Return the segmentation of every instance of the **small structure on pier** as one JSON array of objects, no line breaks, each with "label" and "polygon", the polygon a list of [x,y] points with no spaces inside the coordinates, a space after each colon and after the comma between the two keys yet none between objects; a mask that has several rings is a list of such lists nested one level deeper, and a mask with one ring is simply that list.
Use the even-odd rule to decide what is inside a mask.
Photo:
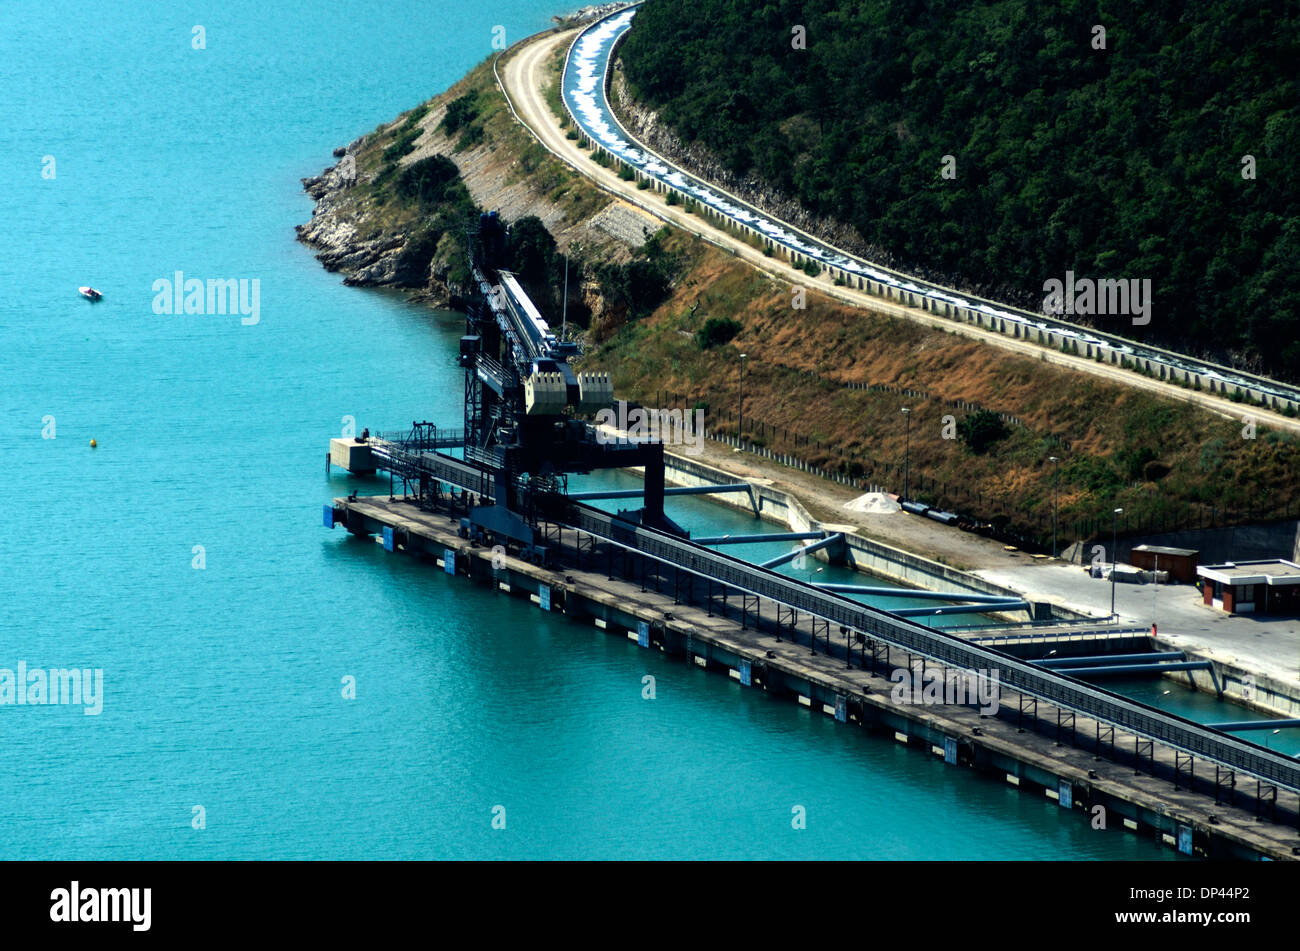
[{"label": "small structure on pier", "polygon": [[373,457],[370,444],[359,440],[354,437],[331,438],[329,462],[350,472],[361,474],[372,474],[378,468]]}]

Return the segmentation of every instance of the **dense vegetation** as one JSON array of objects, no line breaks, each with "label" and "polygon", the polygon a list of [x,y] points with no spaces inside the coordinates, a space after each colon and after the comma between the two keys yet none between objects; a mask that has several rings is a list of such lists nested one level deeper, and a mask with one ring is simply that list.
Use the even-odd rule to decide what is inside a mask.
[{"label": "dense vegetation", "polygon": [[[744,381],[746,436],[808,462],[900,490],[908,457],[914,497],[1035,534],[1049,544],[1058,481],[1062,542],[1097,530],[1109,533],[1113,506],[1123,506],[1132,527],[1239,520],[1250,508],[1263,515],[1295,514],[1300,498],[1300,441],[1261,428],[1257,439],[1246,436],[1239,421],[1209,417],[1202,410],[1013,355],[948,334],[836,304],[812,289],[805,312],[791,312],[789,288],[683,230],[661,230],[634,253],[581,243],[569,244],[569,326],[590,324],[584,366],[612,371],[620,398],[708,409],[707,431],[735,433],[739,400],[739,353],[748,353]],[[608,199],[547,154],[511,117],[486,61],[449,92],[376,131],[357,152],[358,185],[347,193],[361,240],[385,243],[399,237],[407,242],[396,283],[417,287],[445,283],[453,300],[468,287],[465,234],[480,212],[464,181],[451,180],[453,168],[482,164],[485,152],[562,208],[565,222],[590,221]],[[565,259],[539,218],[516,214],[508,223],[507,258],[549,320],[559,326]],[[429,141],[428,113],[445,103],[454,119]],[[911,407],[910,432],[898,411],[902,404]],[[406,145],[387,152],[403,140],[421,150],[414,162]],[[583,300],[601,306],[597,315],[586,314]],[[1009,413],[1005,429],[987,418]],[[957,416],[958,439],[952,438],[950,414]],[[466,155],[465,142],[483,143]]]},{"label": "dense vegetation", "polygon": [[740,333],[743,327],[739,322],[727,317],[710,317],[696,333],[697,341],[701,349],[710,349],[728,343]]},{"label": "dense vegetation", "polygon": [[630,261],[623,263],[608,261],[597,263],[593,269],[607,308],[611,313],[611,323],[616,325],[623,320],[637,320],[647,316],[667,299],[674,278],[679,272],[681,262],[678,256],[667,249],[664,242],[668,229],[661,230],[649,236],[641,247],[635,251]]},{"label": "dense vegetation", "polygon": [[965,444],[976,454],[982,454],[993,444],[1009,436],[1009,431],[997,414],[988,410],[981,409],[963,418],[957,425],[958,432]]},{"label": "dense vegetation", "polygon": [[[632,93],[655,107],[685,140],[704,144],[738,175],[770,183],[817,213],[849,223],[876,252],[902,265],[1040,310],[1044,282],[1073,270],[1077,277],[1150,279],[1154,298],[1149,326],[1133,326],[1129,317],[1092,317],[1097,327],[1300,380],[1300,202],[1293,167],[1300,150],[1300,5],[1216,0],[1187,5],[1169,0],[968,0],[958,3],[923,0],[654,0],[639,12],[621,53]],[[1243,155],[1255,158],[1255,178],[1243,177]],[[806,49],[796,49],[795,26],[806,28]],[[945,155],[955,160],[955,177],[942,177]],[[1097,24],[1105,26],[1105,49],[1095,48]]]}]

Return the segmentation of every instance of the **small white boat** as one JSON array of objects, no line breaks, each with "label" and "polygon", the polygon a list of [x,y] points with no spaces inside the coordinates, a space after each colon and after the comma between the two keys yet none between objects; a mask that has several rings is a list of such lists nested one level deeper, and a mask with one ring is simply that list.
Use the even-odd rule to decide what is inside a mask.
[{"label": "small white boat", "polygon": [[102,293],[92,287],[87,286],[83,286],[78,288],[79,293],[84,297],[90,300],[95,301],[102,299]]}]

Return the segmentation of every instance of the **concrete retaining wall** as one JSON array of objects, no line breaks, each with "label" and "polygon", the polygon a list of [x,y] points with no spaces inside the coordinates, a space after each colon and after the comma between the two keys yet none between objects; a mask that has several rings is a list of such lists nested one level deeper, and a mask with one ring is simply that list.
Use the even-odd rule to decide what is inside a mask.
[{"label": "concrete retaining wall", "polygon": [[1229,560],[1242,561],[1275,558],[1294,560],[1300,553],[1300,520],[1289,520],[1266,524],[1233,526],[1222,528],[1175,532],[1118,540],[1120,559],[1127,560],[1133,547],[1143,544],[1192,549],[1200,552],[1199,564],[1217,564]]},{"label": "concrete retaining wall", "polygon": [[[1021,599],[1020,593],[951,567],[893,547],[855,533],[845,533],[848,561],[856,570],[909,587],[972,592]],[[797,499],[785,492],[765,485],[752,484],[753,498],[739,493],[721,493],[711,497],[714,501],[754,513],[756,506],[758,517],[799,532],[833,530],[812,516]],[[666,480],[675,484],[692,486],[733,483],[744,480],[734,474],[683,456],[666,453]],[[1058,617],[1079,618],[1085,616],[1053,606]],[[819,551],[812,556],[826,560],[826,555]],[[899,512],[898,518],[913,517]]]}]

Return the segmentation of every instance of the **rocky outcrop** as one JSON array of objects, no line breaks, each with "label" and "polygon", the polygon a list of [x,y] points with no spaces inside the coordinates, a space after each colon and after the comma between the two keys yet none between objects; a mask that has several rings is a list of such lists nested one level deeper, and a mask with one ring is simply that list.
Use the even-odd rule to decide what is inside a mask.
[{"label": "rocky outcrop", "polygon": [[[383,166],[378,154],[402,118],[333,152],[339,161],[316,176],[301,180],[304,188],[316,202],[310,221],[297,227],[298,239],[311,247],[327,270],[344,273],[346,285],[389,286],[412,290],[416,298],[444,308],[457,306],[467,289],[457,286],[451,262],[463,253],[441,234],[431,258],[424,219],[391,205],[376,207],[367,186],[375,169]],[[531,174],[537,159],[525,159],[511,141],[484,139],[462,149],[439,128],[454,90],[433,99],[417,120],[420,131],[412,151],[398,160],[401,167],[436,154],[452,157],[461,180],[477,208],[497,210],[507,222],[536,215],[556,239],[561,252],[577,245],[588,260],[624,261],[661,223],[625,202],[607,200],[575,218],[556,196],[554,173]],[[600,301],[592,301],[594,310],[600,311]]]},{"label": "rocky outcrop", "polygon": [[302,179],[303,187],[316,202],[310,222],[296,228],[300,240],[316,249],[318,258],[328,271],[346,273],[345,284],[361,286],[385,285],[407,287],[426,287],[428,272],[423,266],[415,267],[404,256],[410,236],[404,233],[391,233],[375,228],[365,229],[364,219],[352,198],[352,190],[357,182],[357,153],[364,140],[359,139],[334,153],[341,160],[318,176]]},{"label": "rocky outcrop", "polygon": [[630,5],[626,2],[612,2],[586,6],[566,16],[562,15],[554,15],[551,19],[562,29],[588,24]]}]

